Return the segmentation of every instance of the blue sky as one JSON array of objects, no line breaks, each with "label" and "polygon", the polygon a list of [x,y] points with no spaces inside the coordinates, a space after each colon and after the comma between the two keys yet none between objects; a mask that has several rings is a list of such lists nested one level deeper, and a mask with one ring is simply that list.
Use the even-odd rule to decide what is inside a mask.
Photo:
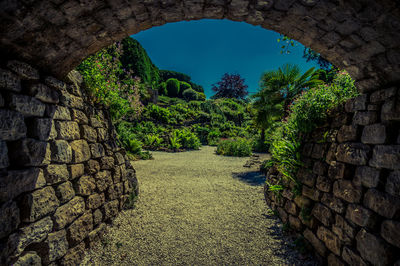
[{"label": "blue sky", "polygon": [[182,72],[191,76],[193,82],[203,85],[207,98],[215,93],[210,89],[212,84],[218,82],[224,73],[238,73],[244,78],[250,93],[257,91],[260,77],[264,71],[273,70],[286,63],[296,63],[304,70],[317,65],[311,62],[307,63],[302,57],[304,47],[300,44],[291,48],[291,53],[287,55],[282,55],[280,45],[276,39],[280,37],[278,33],[242,22],[236,22],[225,20],[199,20],[195,21],[171,23],[146,30],[131,36],[139,41],[146,50],[153,62],[158,68]]}]

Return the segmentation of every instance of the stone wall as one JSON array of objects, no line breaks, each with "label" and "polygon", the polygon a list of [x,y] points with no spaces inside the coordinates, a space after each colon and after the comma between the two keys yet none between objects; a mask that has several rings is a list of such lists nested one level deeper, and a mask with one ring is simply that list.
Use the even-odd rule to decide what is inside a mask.
[{"label": "stone wall", "polygon": [[137,194],[137,183],[134,170],[131,166],[123,150],[117,146],[114,131],[108,112],[101,107],[97,107],[80,87],[81,81],[78,73],[71,73],[66,83],[49,76],[42,75],[35,69],[25,63],[10,60],[0,67],[0,243],[1,265],[10,264],[18,265],[33,264],[45,264],[76,265],[82,258],[85,248],[90,246],[105,231],[105,224],[121,210],[129,196]]},{"label": "stone wall", "polygon": [[[368,94],[364,94],[347,102],[344,106],[332,112],[326,124],[305,137],[302,152],[303,167],[297,172],[297,179],[301,184],[301,189],[292,182],[287,182],[287,187],[280,195],[270,191],[265,187],[265,197],[268,204],[273,208],[284,223],[288,223],[292,229],[303,235],[323,262],[333,265],[394,265],[400,265],[400,89],[396,87],[389,87]],[[276,184],[281,175],[271,168],[266,176],[269,182]]]}]

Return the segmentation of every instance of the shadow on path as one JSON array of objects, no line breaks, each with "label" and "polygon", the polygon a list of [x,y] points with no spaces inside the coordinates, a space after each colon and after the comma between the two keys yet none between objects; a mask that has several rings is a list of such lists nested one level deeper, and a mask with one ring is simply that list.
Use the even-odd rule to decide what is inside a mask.
[{"label": "shadow on path", "polygon": [[232,177],[250,185],[255,186],[260,186],[264,184],[266,179],[265,176],[265,175],[258,171],[248,171],[246,172],[232,173]]}]

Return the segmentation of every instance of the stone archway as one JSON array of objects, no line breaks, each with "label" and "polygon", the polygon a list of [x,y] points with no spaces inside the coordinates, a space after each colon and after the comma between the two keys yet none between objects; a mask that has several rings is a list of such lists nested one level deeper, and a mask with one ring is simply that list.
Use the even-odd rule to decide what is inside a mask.
[{"label": "stone archway", "polygon": [[[152,27],[171,22],[207,18],[243,21],[282,33],[310,47],[341,68],[346,69],[356,81],[362,95],[346,104],[346,109],[333,118],[332,132],[340,132],[331,144],[310,143],[304,147],[305,156],[310,157],[309,171],[303,171],[302,203],[289,193],[285,195],[285,204],[270,198],[270,203],[278,207],[280,217],[299,229],[320,255],[327,256],[330,264],[362,264],[365,260],[375,264],[378,257],[389,263],[398,260],[399,242],[400,152],[400,92],[398,86],[400,78],[400,5],[397,1],[317,0],[153,0],[131,1],[126,0],[92,1],[87,0],[19,1],[2,0],[0,4],[0,44],[3,61],[0,65],[0,213],[2,220],[0,239],[8,243],[0,248],[0,255],[6,258],[10,254],[22,262],[65,263],[78,263],[86,244],[88,247],[102,229],[100,222],[115,215],[131,190],[128,179],[135,175],[119,149],[115,147],[112,131],[95,119],[103,111],[92,107],[80,90],[76,80],[70,79],[65,83],[47,76],[53,75],[61,79],[87,56],[124,37]],[[312,200],[316,207],[312,210],[313,224],[301,220],[299,204]],[[336,182],[329,187],[319,187],[318,181],[331,174]],[[71,214],[66,211],[70,205],[77,205],[78,212]],[[349,191],[350,196],[335,195],[335,190]],[[25,157],[19,157],[15,150],[25,153]],[[325,155],[330,161],[321,162]],[[30,66],[13,59],[28,62]],[[113,180],[106,179],[112,173]]]}]

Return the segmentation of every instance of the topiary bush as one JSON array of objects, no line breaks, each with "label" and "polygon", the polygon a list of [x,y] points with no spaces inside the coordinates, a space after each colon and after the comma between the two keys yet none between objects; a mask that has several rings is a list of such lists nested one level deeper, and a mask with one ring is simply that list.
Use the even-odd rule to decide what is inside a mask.
[{"label": "topiary bush", "polygon": [[232,156],[242,157],[246,156],[250,156],[252,153],[252,145],[251,141],[248,140],[243,138],[237,138],[235,139],[228,139],[220,141],[217,147],[216,153],[219,155]]},{"label": "topiary bush", "polygon": [[158,83],[157,88],[159,95],[163,95],[164,96],[168,94],[167,87],[167,86],[166,82],[163,82],[159,84]]},{"label": "topiary bush", "polygon": [[202,92],[198,92],[197,95],[197,100],[201,101],[205,101],[206,99],[206,95],[203,93]]},{"label": "topiary bush", "polygon": [[183,81],[180,81],[180,91],[182,95],[184,91],[188,89],[192,89],[191,85],[187,82]]},{"label": "topiary bush", "polygon": [[185,100],[189,101],[193,101],[198,99],[197,96],[198,98],[198,93],[194,90],[190,88],[184,91],[182,95]]},{"label": "topiary bush", "polygon": [[179,96],[180,88],[180,84],[179,80],[178,80],[174,78],[171,78],[166,81],[166,83],[167,93],[169,97],[177,97]]}]

